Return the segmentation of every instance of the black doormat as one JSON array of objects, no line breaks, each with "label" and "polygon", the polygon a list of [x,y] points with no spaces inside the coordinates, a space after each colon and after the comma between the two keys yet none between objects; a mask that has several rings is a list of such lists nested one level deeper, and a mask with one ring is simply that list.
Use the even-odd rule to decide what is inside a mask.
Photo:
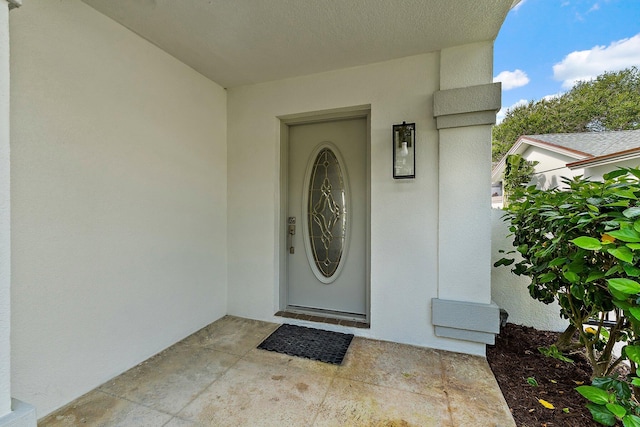
[{"label": "black doormat", "polygon": [[281,353],[293,356],[301,357],[338,365],[342,364],[344,357],[353,338],[353,334],[346,334],[310,328],[287,324],[283,324],[268,337],[257,348]]}]

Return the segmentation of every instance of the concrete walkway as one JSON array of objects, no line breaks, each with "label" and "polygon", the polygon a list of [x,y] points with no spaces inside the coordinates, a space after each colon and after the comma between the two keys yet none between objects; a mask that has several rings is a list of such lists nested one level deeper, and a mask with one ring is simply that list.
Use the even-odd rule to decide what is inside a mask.
[{"label": "concrete walkway", "polygon": [[487,362],[483,358],[355,337],[341,367],[256,349],[257,345],[277,328],[277,324],[226,316],[87,394],[40,421],[39,426],[286,426],[516,426]]}]

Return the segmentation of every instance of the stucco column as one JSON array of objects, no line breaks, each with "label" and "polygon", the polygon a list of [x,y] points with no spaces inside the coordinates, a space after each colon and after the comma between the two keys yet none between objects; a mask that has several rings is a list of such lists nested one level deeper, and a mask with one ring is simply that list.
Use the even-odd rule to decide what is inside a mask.
[{"label": "stucco column", "polygon": [[10,95],[10,56],[9,33],[9,10],[20,6],[22,0],[0,0],[0,426],[23,427],[36,425],[36,417],[35,410],[32,406],[11,398],[10,328],[11,247],[10,242]]},{"label": "stucco column", "polygon": [[483,42],[442,50],[440,61],[440,90],[434,94],[434,114],[439,134],[439,261],[438,297],[432,301],[432,318],[436,335],[482,343],[492,343],[499,328],[499,308],[491,302],[491,212],[490,207],[491,127],[495,122],[495,115],[500,106],[500,85],[492,83],[493,46],[491,42]]},{"label": "stucco column", "polygon": [[0,0],[0,7],[0,416],[6,415],[11,410],[10,387],[10,274],[10,233],[9,172],[9,44],[8,23],[9,5],[8,0]]}]

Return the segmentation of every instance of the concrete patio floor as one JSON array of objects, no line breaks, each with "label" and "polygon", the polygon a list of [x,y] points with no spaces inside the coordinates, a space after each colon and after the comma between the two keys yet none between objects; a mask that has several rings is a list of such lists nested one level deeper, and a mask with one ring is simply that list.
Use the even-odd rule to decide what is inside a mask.
[{"label": "concrete patio floor", "polygon": [[227,316],[215,322],[41,420],[40,426],[242,426],[516,426],[487,362],[483,358],[355,337],[342,365],[336,366],[257,349],[257,345],[277,328],[277,324]]}]

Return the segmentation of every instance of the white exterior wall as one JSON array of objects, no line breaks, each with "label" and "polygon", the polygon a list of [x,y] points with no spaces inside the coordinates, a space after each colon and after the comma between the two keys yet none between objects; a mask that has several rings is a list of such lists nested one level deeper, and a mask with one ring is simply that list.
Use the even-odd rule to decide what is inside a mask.
[{"label": "white exterior wall", "polygon": [[577,159],[557,153],[553,153],[547,150],[534,146],[529,146],[522,155],[525,160],[532,161],[537,161],[540,163],[535,167],[536,173],[532,179],[531,184],[535,184],[538,188],[545,189],[550,189],[556,187],[565,188],[566,186],[562,184],[562,177],[567,177],[569,178],[583,174],[583,169],[570,170],[565,164],[577,161]]},{"label": "white exterior wall", "polygon": [[603,175],[619,168],[636,168],[640,167],[640,159],[637,158],[635,159],[626,160],[603,165],[587,167],[584,168],[584,175],[591,178],[593,180],[602,180]]},{"label": "white exterior wall", "polygon": [[10,290],[11,283],[10,248],[10,172],[9,92],[10,87],[9,78],[9,12],[7,0],[0,0],[0,419],[11,411],[10,360]]},{"label": "white exterior wall", "polygon": [[[278,231],[280,216],[280,116],[306,112],[371,104],[371,329],[351,332],[386,340],[465,351],[468,347],[464,344],[435,337],[430,322],[430,299],[437,296],[438,170],[438,134],[432,112],[433,94],[438,88],[439,65],[438,54],[433,53],[360,67],[274,82],[230,89],[228,107],[229,124],[228,177],[229,211],[229,314],[275,321],[273,315],[279,308]],[[416,180],[394,180],[392,176],[392,125],[404,121],[417,123]]]},{"label": "white exterior wall", "polygon": [[[428,240],[429,234],[437,232],[435,201],[437,194],[432,185],[437,179],[437,137],[431,111],[431,95],[435,89],[436,81],[428,81],[427,76],[438,74],[437,54],[430,54],[372,65],[259,85],[231,89],[229,93],[229,148],[229,199],[229,313],[271,320],[278,309],[279,272],[277,266],[277,227],[280,201],[279,126],[277,116],[342,107],[371,104],[372,183],[371,292],[372,330],[362,332],[385,339],[424,344],[432,331],[428,323],[429,294],[435,292],[437,242]],[[417,176],[416,180],[396,181],[391,176],[392,156],[391,127],[404,120],[417,123]],[[425,326],[408,328],[398,324],[398,312],[406,313],[406,322]],[[398,215],[398,206],[402,206],[403,215]]]},{"label": "white exterior wall", "polygon": [[[511,272],[511,266],[492,267],[491,273],[492,291],[492,298],[496,304],[507,311],[509,315],[508,322],[535,328],[539,330],[562,331],[568,326],[568,320],[560,318],[560,308],[557,302],[548,305],[532,298],[527,290],[531,280],[524,276],[517,276]],[[505,256],[498,250],[510,251],[515,250],[511,237],[507,237],[510,233],[508,229],[509,225],[502,219],[504,211],[497,209],[492,209],[492,238],[491,265]]]},{"label": "white exterior wall", "polygon": [[11,13],[11,70],[12,110],[11,114],[12,184],[12,392],[15,397],[35,405],[41,417],[224,315],[226,311],[226,90],[78,0],[31,0]]}]

